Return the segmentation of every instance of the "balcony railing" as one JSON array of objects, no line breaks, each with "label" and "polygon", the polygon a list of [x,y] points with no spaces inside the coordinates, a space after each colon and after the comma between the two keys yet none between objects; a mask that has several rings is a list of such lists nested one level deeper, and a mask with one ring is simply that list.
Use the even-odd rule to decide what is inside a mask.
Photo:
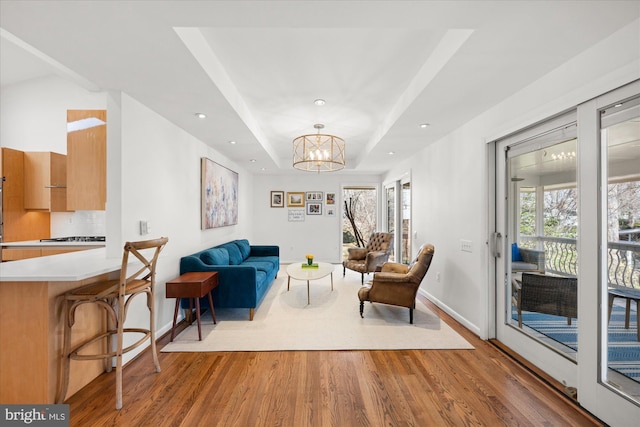
[{"label": "balcony railing", "polygon": [[[608,282],[609,287],[640,289],[640,242],[608,242],[607,250]],[[545,271],[558,275],[577,276],[578,268],[577,243],[576,239],[548,237],[531,237],[521,236],[522,241],[527,242],[526,246],[538,249],[544,249],[545,255]]]}]

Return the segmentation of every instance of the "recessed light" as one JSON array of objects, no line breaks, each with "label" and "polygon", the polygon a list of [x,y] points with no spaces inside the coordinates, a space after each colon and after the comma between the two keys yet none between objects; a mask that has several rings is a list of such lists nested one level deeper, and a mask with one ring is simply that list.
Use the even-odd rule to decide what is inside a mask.
[{"label": "recessed light", "polygon": [[235,145],[237,142],[233,140],[232,140],[227,142],[230,143],[228,144]]},{"label": "recessed light", "polygon": [[613,106],[616,108],[618,108],[622,106],[624,104],[621,103],[619,103]]},{"label": "recessed light", "polygon": [[323,99],[316,99],[315,101],[314,99],[314,104],[318,106],[320,106],[325,105],[326,101]]},{"label": "recessed light", "polygon": [[254,159],[250,159],[251,164],[252,163],[254,163],[258,160]]},{"label": "recessed light", "polygon": [[262,170],[260,171],[266,171],[266,168],[264,167],[260,169]]},{"label": "recessed light", "polygon": [[206,118],[206,114],[202,113],[195,113],[195,116],[200,119],[202,119]]},{"label": "recessed light", "polygon": [[389,155],[393,155],[396,153],[393,151],[389,151],[388,153]]},{"label": "recessed light", "polygon": [[419,125],[422,128],[426,128],[431,125],[428,123],[423,123]]}]

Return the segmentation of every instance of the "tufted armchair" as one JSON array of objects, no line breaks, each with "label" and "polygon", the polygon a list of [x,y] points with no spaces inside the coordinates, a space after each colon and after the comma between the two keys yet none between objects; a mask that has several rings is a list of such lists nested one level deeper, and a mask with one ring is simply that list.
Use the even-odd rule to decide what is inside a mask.
[{"label": "tufted armchair", "polygon": [[361,282],[364,283],[364,273],[375,272],[376,268],[381,266],[388,260],[392,246],[393,237],[392,233],[377,232],[372,234],[365,248],[354,247],[348,249],[348,259],[343,262],[343,277],[345,276],[347,268],[361,273]]},{"label": "tufted armchair", "polygon": [[417,257],[409,266],[402,264],[390,262],[383,264],[381,272],[375,272],[371,286],[364,286],[359,290],[358,295],[360,302],[360,314],[363,318],[364,301],[367,301],[399,306],[408,307],[410,311],[410,323],[413,324],[413,313],[417,291],[430,266],[434,252],[434,246],[431,244],[425,244],[419,250]]}]

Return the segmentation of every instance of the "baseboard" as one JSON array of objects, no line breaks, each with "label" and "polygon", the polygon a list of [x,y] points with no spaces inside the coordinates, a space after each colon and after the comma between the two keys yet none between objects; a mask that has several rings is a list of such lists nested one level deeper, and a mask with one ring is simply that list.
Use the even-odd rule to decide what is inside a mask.
[{"label": "baseboard", "polygon": [[474,324],[470,322],[465,318],[459,315],[456,311],[452,309],[437,298],[423,289],[419,288],[418,292],[423,296],[429,300],[435,305],[450,316],[455,320],[462,325],[467,329],[476,335],[481,338],[480,329]]}]

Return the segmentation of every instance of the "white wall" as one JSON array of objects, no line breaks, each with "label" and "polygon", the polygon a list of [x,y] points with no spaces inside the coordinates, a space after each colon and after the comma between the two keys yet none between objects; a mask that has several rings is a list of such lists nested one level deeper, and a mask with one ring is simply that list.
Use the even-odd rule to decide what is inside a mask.
[{"label": "white wall", "polygon": [[[252,176],[239,166],[126,94],[121,95],[121,160],[120,165],[121,187],[120,191],[121,203],[121,245],[128,240],[139,240],[162,237],[168,237],[169,241],[158,263],[156,297],[156,321],[159,335],[171,328],[175,299],[165,299],[165,282],[179,275],[179,257],[231,240],[245,238],[252,240],[254,200]],[[212,229],[204,231],[200,229],[200,194],[201,184],[200,165],[201,157],[207,157],[239,173],[239,212],[238,225]],[[147,312],[143,297],[131,309],[126,325],[147,324]],[[149,235],[140,236],[139,221],[143,219],[149,221],[151,228]]]},{"label": "white wall", "polygon": [[[453,315],[480,336],[487,308],[483,305],[486,283],[483,279],[486,250],[486,222],[485,147],[475,133],[459,131],[419,151],[408,161],[398,165],[386,176],[385,181],[395,179],[407,170],[411,170],[412,212],[412,254],[416,254],[419,247],[426,242],[435,246],[434,258],[421,288],[441,307]],[[472,252],[461,252],[460,239],[472,241]]]},{"label": "white wall", "polygon": [[[335,263],[341,262],[342,217],[342,187],[352,185],[362,185],[379,186],[381,180],[379,175],[357,175],[326,173],[316,173],[297,171],[292,169],[291,174],[256,176],[253,189],[255,208],[251,218],[254,225],[252,244],[274,244],[280,246],[281,263],[288,263],[304,260],[304,254],[311,253],[319,260]],[[270,195],[270,191],[298,192],[320,191],[324,193],[325,199],[328,191],[336,194],[336,216],[326,216],[327,206],[324,202],[322,215],[304,215],[304,222],[288,222],[288,211],[293,208],[286,207],[286,199],[284,208],[270,208]]]}]

